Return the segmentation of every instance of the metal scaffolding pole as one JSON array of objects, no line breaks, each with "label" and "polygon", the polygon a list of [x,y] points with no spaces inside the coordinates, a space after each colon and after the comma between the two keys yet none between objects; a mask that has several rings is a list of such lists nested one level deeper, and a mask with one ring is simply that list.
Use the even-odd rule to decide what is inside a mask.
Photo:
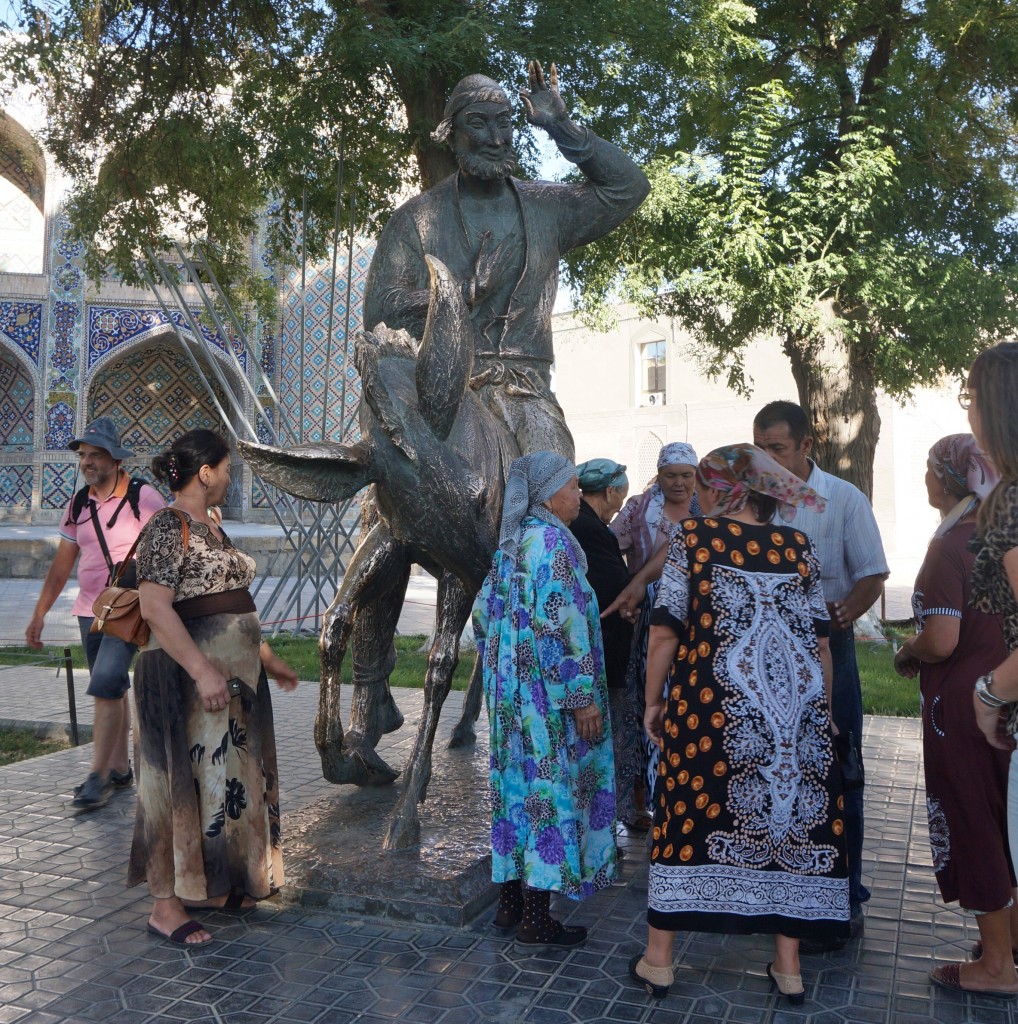
[{"label": "metal scaffolding pole", "polygon": [[[148,254],[159,281],[143,266],[141,271],[168,322],[176,328],[175,334],[192,369],[205,386],[224,425],[231,434],[257,440],[263,436],[280,445],[286,437],[304,440],[306,404],[304,371],[307,294],[306,234],[308,222],[306,196],[302,205],[301,282],[297,382],[300,389],[297,422],[292,422],[274,384],[265,372],[251,339],[199,247],[188,254],[176,243],[176,253],[192,282],[209,323],[215,328],[239,383],[240,395],[223,368],[221,358],[212,351],[199,322],[170,266],[149,249]],[[354,551],[360,521],[359,504],[354,499],[335,505],[302,501],[264,484],[270,510],[283,533],[285,548],[272,557],[268,573],[252,588],[256,596],[269,577],[274,577],[273,589],[262,606],[263,622],[275,622],[274,634],[283,631],[283,624],[292,624],[286,631],[320,630],[323,616],[341,581],[348,555]],[[326,439],[332,368],[339,241],[341,229],[343,162],[342,149],[337,166],[337,189],[322,418],[322,438]],[[341,400],[338,424],[342,438],[354,422],[346,416],[347,392],[346,367],[351,354],[349,340],[356,199],[351,195],[347,243],[346,304],[340,361]],[[276,411],[275,422],[262,400],[270,400]],[[225,398],[225,408],[211,382],[214,378]],[[199,361],[195,351],[206,351],[206,358]]]}]

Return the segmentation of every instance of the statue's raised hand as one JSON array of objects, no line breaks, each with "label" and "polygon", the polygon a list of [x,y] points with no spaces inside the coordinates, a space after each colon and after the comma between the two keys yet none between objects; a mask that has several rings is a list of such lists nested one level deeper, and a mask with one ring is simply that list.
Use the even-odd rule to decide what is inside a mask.
[{"label": "statue's raised hand", "polygon": [[530,124],[547,129],[557,121],[567,118],[567,109],[559,93],[557,68],[553,62],[550,66],[550,79],[546,84],[542,65],[537,61],[528,62],[529,90],[520,90],[519,94],[524,104],[527,118]]}]

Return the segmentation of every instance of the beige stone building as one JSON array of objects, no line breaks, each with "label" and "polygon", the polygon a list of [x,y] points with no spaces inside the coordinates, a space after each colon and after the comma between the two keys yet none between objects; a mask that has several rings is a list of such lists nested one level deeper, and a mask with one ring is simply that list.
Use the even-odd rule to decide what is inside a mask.
[{"label": "beige stone building", "polygon": [[[594,334],[570,313],[556,314],[554,386],[575,439],[578,461],[603,455],[627,464],[633,488],[643,485],[654,473],[659,446],[670,441],[689,441],[701,455],[721,444],[752,439],[752,418],[761,405],[776,399],[798,400],[788,362],[776,340],[761,340],[750,347],[746,360],[747,380],[752,381],[753,397],[746,399],[731,391],[723,381],[709,381],[698,367],[690,337],[671,319],[643,320],[632,309],[622,309],[614,331]],[[927,502],[924,478],[928,448],[942,435],[968,430],[966,416],[957,403],[957,382],[949,381],[940,390],[920,390],[905,407],[882,394],[878,400],[881,428],[874,469],[874,508],[892,571],[892,583],[904,589],[910,585],[937,520]]]}]

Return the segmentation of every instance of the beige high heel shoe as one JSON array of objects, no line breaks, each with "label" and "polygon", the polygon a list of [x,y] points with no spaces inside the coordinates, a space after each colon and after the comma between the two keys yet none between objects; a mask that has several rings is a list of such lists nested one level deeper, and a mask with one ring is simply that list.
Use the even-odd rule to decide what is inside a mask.
[{"label": "beige high heel shoe", "polygon": [[772,990],[776,989],[787,998],[791,1005],[802,1005],[804,1001],[804,989],[801,974],[793,975],[785,974],[773,970],[773,961],[767,965],[767,973],[772,983]]}]

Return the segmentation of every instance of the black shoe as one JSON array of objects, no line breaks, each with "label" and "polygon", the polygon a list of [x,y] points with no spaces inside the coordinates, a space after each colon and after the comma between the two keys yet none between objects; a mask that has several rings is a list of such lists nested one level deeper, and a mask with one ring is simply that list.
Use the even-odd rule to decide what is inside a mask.
[{"label": "black shoe", "polygon": [[112,769],[109,774],[109,781],[115,789],[123,789],[128,788],[133,785],[135,778],[132,767],[129,765],[127,771],[122,773]]},{"label": "black shoe", "polygon": [[104,781],[98,772],[91,772],[82,785],[76,788],[72,806],[82,810],[94,810],[103,807],[108,801],[113,789],[112,783],[108,780]]},{"label": "black shoe", "polygon": [[670,968],[666,971],[659,968],[650,968],[648,964],[644,969],[651,969],[659,974],[659,979],[655,981],[645,976],[638,971],[643,959],[643,954],[638,953],[629,960],[628,971],[630,979],[636,984],[641,987],[651,996],[656,999],[662,999],[667,995],[674,978],[673,972]]},{"label": "black shoe", "polygon": [[550,937],[544,937],[531,939],[527,938],[521,925],[516,934],[515,948],[520,951],[527,951],[578,947],[586,941],[588,934],[586,927],[574,926],[565,926],[556,921],[552,921],[553,928]]}]

